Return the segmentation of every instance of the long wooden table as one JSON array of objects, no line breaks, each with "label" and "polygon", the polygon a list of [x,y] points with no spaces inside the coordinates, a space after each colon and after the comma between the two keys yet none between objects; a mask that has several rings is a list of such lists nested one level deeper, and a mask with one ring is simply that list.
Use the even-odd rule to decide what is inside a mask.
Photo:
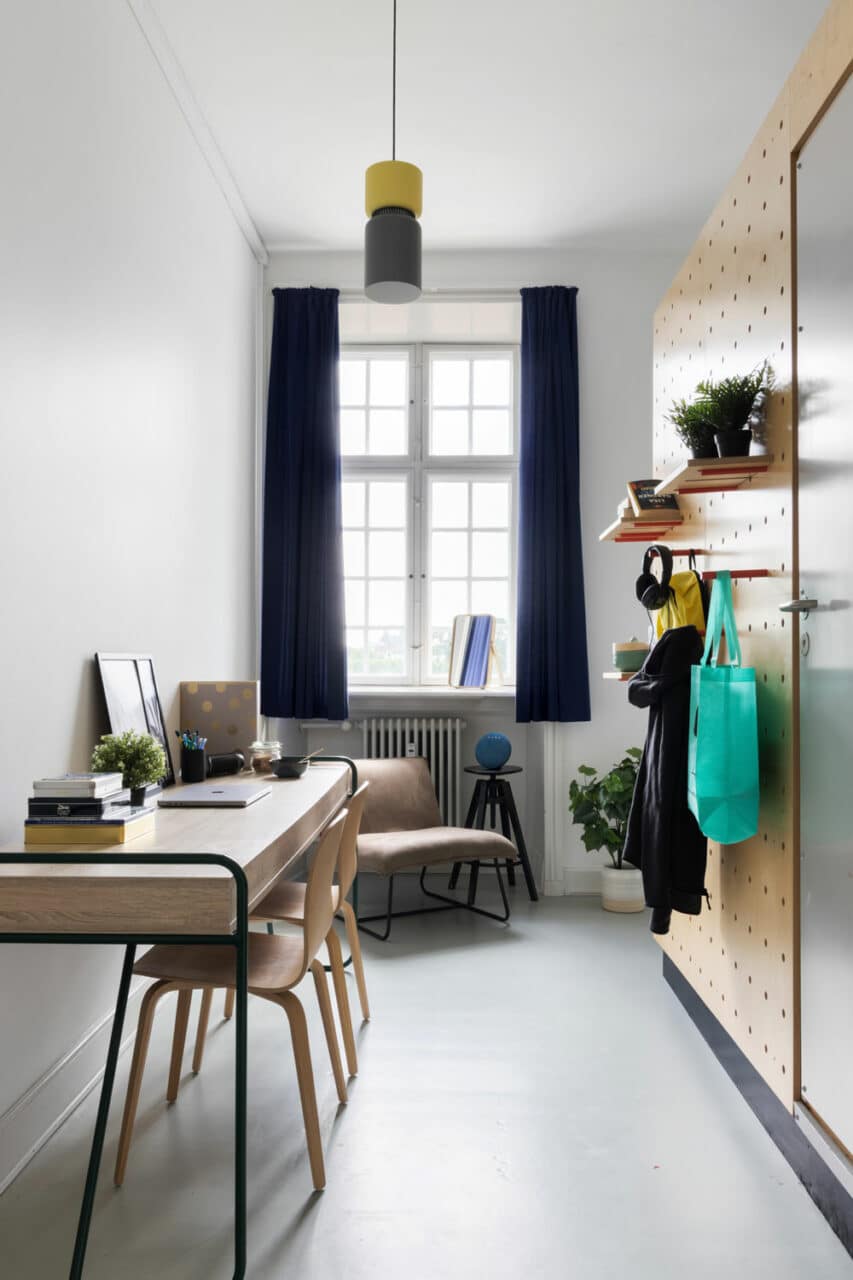
[{"label": "long wooden table", "polygon": [[[272,793],[244,809],[157,809],[155,831],[126,844],[97,847],[70,845],[57,850],[10,844],[0,847],[0,943],[124,944],[125,952],[70,1274],[71,1280],[81,1279],[136,947],[161,941],[234,946],[236,957],[235,1182],[235,1280],[243,1280],[246,1264],[246,1083],[248,914],[273,883],[309,847],[357,786],[354,764],[345,760],[312,765],[301,780],[268,779]],[[216,780],[226,785],[247,781],[242,778]]]}]

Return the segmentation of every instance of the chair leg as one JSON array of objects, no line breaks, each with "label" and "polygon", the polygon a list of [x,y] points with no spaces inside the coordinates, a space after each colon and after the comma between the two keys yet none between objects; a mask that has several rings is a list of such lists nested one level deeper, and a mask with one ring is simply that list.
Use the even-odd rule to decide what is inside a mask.
[{"label": "chair leg", "polygon": [[347,1102],[347,1089],[341,1061],[335,1024],[325,971],[321,962],[315,959],[310,966],[315,985],[326,1040],[339,1100],[342,1104]]},{"label": "chair leg", "polygon": [[355,914],[353,908],[348,901],[343,901],[340,908],[343,916],[352,959],[353,970],[356,982],[363,1020],[370,1020],[370,1013],[362,955]]},{"label": "chair leg", "polygon": [[124,1181],[144,1070],[156,1006],[164,994],[173,989],[172,984],[164,980],[154,983],[145,993],[141,1003],[119,1139],[114,1177],[115,1186],[120,1187]]},{"label": "chair leg", "polygon": [[236,991],[233,987],[228,987],[225,992],[223,1016],[227,1020],[231,1019],[234,1009]]},{"label": "chair leg", "polygon": [[192,998],[192,989],[179,990],[173,1037],[173,1042],[167,1088],[167,1102],[172,1103],[176,1100],[178,1094],[185,1043]]},{"label": "chair leg", "polygon": [[342,1035],[345,1051],[348,1072],[352,1077],[358,1073],[357,1055],[341,946],[333,924],[326,940]]},{"label": "chair leg", "polygon": [[207,987],[203,989],[195,1042],[192,1066],[193,1073],[198,1074],[201,1070],[214,988]]},{"label": "chair leg", "polygon": [[283,1008],[288,1018],[290,1028],[294,1057],[303,1115],[310,1166],[315,1190],[322,1190],[325,1185],[325,1172],[313,1074],[305,1013],[300,1001],[292,992],[283,992],[268,997]]}]

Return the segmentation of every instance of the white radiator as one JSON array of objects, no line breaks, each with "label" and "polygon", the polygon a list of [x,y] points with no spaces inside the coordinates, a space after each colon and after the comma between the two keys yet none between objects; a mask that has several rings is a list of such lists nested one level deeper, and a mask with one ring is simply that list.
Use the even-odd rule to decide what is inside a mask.
[{"label": "white radiator", "polygon": [[462,749],[461,735],[466,723],[459,717],[399,717],[376,715],[358,721],[363,734],[363,757],[369,759],[414,756],[422,756],[427,759],[442,815],[447,825],[461,826],[463,817],[461,793]]}]

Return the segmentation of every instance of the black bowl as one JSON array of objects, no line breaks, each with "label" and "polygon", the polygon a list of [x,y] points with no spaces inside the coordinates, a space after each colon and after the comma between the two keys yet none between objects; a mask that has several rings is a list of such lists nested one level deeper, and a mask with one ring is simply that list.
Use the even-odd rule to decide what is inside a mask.
[{"label": "black bowl", "polygon": [[301,757],[280,757],[269,761],[269,767],[276,776],[281,779],[297,779],[302,777],[308,768],[308,761]]}]

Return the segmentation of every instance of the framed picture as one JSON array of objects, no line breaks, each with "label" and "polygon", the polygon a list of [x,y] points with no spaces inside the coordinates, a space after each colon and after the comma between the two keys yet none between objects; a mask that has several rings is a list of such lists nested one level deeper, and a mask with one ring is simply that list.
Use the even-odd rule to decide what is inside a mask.
[{"label": "framed picture", "polygon": [[450,662],[449,683],[452,687],[468,687],[485,688],[492,677],[495,658],[494,647],[494,636],[496,620],[493,615],[457,615],[453,621]]},{"label": "framed picture", "polygon": [[158,741],[163,748],[166,760],[166,773],[163,779],[163,785],[171,785],[175,779],[164,719],[155,677],[152,656],[142,654],[114,654],[96,653],[95,658],[105,699],[110,732],[116,735],[130,730],[149,734]]}]

